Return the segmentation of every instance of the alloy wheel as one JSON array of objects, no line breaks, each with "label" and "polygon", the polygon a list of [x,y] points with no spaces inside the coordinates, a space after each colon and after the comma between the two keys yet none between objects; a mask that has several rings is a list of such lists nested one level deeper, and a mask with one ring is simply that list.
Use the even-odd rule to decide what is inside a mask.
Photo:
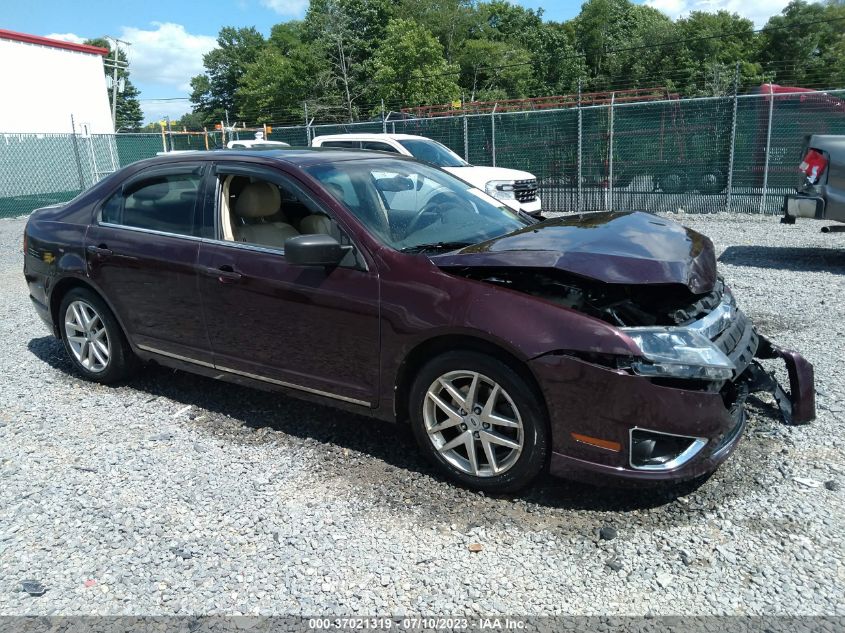
[{"label": "alloy wheel", "polygon": [[428,388],[423,407],[423,417],[429,440],[443,459],[462,472],[477,477],[493,477],[505,473],[517,463],[524,446],[524,432],[522,418],[512,398],[498,383],[478,372],[459,370],[440,375]]},{"label": "alloy wheel", "polygon": [[99,373],[105,371],[108,366],[110,358],[110,342],[105,324],[102,318],[91,304],[81,300],[75,300],[68,305],[65,315],[65,334],[71,352],[78,363],[87,370],[93,373]]}]

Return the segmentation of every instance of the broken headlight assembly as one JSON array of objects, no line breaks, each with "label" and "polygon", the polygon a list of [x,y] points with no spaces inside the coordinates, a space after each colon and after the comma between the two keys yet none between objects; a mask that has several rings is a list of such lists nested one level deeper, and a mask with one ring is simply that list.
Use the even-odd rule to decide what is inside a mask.
[{"label": "broken headlight assembly", "polygon": [[630,365],[635,374],[652,377],[667,377],[717,381],[732,379],[735,369],[734,363],[706,337],[699,333],[690,329],[679,327],[636,327],[632,328],[621,328],[639,347],[642,357]]}]

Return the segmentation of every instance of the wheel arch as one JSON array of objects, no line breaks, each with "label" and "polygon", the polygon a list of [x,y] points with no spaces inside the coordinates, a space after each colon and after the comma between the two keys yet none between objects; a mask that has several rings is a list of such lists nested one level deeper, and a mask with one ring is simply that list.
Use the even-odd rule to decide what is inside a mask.
[{"label": "wheel arch", "polygon": [[111,303],[96,286],[86,279],[74,276],[68,276],[58,280],[53,287],[50,293],[49,300],[49,307],[55,335],[58,338],[62,338],[61,331],[60,313],[59,315],[61,303],[67,293],[74,289],[79,288],[91,291],[105,303],[116,320],[123,334],[127,341],[129,340],[126,329],[120,316],[115,310]]},{"label": "wheel arch", "polygon": [[466,334],[449,334],[430,338],[416,345],[404,358],[397,371],[394,383],[394,413],[397,422],[407,423],[409,419],[409,398],[412,384],[420,369],[430,360],[447,352],[466,351],[487,354],[505,364],[519,375],[535,393],[541,406],[548,412],[544,396],[537,380],[528,364],[501,346],[479,337]]}]

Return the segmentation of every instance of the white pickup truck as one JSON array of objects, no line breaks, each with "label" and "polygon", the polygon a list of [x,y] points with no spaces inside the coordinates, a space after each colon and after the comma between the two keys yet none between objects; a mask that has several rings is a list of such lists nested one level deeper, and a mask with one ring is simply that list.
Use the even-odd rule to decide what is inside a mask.
[{"label": "white pickup truck", "polygon": [[444,145],[422,136],[402,134],[351,134],[345,134],[317,136],[312,140],[311,147],[363,149],[396,153],[417,158],[418,160],[438,166],[500,201],[514,210],[521,210],[532,215],[538,215],[541,211],[541,202],[537,194],[537,178],[530,173],[512,169],[471,165]]}]

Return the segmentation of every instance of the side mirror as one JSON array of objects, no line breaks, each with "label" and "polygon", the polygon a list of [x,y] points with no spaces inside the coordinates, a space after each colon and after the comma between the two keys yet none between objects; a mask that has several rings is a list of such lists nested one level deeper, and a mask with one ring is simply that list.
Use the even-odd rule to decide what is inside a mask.
[{"label": "side mirror", "polygon": [[309,234],[292,237],[285,241],[284,246],[285,259],[292,264],[306,266],[337,266],[353,246],[342,246],[334,237],[324,234]]},{"label": "side mirror", "polygon": [[395,177],[380,178],[376,180],[376,185],[378,189],[384,192],[399,192],[412,190],[414,188],[414,184],[411,178],[396,175]]}]

